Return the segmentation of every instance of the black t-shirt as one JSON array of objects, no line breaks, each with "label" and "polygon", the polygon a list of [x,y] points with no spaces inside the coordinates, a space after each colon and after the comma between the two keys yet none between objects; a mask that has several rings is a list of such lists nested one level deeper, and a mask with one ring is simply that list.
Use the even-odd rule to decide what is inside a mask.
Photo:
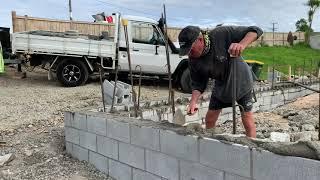
[{"label": "black t-shirt", "polygon": [[259,38],[264,32],[259,28],[255,26],[246,27],[240,26],[221,26],[223,27],[218,27],[209,32],[210,44],[210,51],[205,55],[199,58],[189,59],[189,66],[191,74],[192,84],[192,90],[198,90],[203,93],[206,88],[209,78],[215,79],[215,85],[213,91],[213,95],[218,99],[223,102],[228,103],[232,101],[232,73],[231,68],[233,62],[236,62],[236,83],[237,101],[250,91],[252,90],[253,84],[253,80],[252,73],[249,66],[240,58],[231,58],[228,52],[229,46],[233,43],[237,43],[241,41],[245,36],[249,32],[256,32]]}]

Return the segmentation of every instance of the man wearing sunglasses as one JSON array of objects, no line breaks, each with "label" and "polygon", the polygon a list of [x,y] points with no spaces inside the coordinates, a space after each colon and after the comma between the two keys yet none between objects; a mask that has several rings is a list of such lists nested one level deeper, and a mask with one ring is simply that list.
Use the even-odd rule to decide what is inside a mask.
[{"label": "man wearing sunglasses", "polygon": [[[241,113],[242,121],[248,137],[256,138],[256,130],[252,110],[253,100],[252,102],[253,79],[252,73],[248,65],[241,59],[241,54],[246,47],[260,37],[264,33],[261,29],[255,26],[246,27],[240,26],[220,26],[208,32],[201,31],[199,27],[193,26],[186,26],[179,34],[180,56],[189,55],[189,66],[192,84],[192,97],[188,109],[188,114],[194,114],[197,109],[196,104],[199,98],[206,88],[209,78],[215,79],[215,84],[213,88],[208,111],[205,118],[206,128],[209,129],[214,128],[217,120],[222,109],[228,107],[232,107],[232,74],[235,73],[237,78],[236,85],[236,100],[239,105]],[[232,63],[236,63],[236,72],[231,72]]]}]

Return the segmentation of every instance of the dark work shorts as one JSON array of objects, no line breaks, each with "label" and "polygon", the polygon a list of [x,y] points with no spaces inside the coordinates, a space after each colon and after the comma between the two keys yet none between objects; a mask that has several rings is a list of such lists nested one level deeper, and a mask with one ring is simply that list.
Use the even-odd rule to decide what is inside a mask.
[{"label": "dark work shorts", "polygon": [[[251,91],[245,95],[237,101],[238,105],[242,106],[243,107],[243,110],[242,109],[241,107],[239,107],[241,112],[243,111],[247,112],[251,111],[253,106],[252,91]],[[209,109],[210,110],[217,110],[229,107],[232,107],[232,103],[225,103],[221,101],[214,96],[212,95],[210,100]]]}]

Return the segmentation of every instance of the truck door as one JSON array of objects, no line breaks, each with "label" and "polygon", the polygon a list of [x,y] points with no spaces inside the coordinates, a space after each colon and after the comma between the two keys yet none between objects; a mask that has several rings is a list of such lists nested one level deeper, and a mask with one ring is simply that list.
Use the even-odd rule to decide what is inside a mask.
[{"label": "truck door", "polygon": [[131,42],[130,47],[132,63],[133,70],[137,65],[141,66],[144,73],[160,74],[164,74],[167,72],[166,67],[166,53],[165,48],[164,41],[160,35],[157,28],[152,24],[143,22],[139,22],[131,21]]}]

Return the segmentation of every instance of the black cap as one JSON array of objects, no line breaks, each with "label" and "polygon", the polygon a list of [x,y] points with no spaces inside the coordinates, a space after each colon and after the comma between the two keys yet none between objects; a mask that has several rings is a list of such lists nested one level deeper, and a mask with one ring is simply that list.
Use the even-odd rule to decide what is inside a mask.
[{"label": "black cap", "polygon": [[188,54],[194,41],[197,39],[201,31],[199,27],[195,26],[188,26],[184,28],[183,28],[179,34],[178,38],[180,47],[179,55],[181,56],[186,55]]}]

